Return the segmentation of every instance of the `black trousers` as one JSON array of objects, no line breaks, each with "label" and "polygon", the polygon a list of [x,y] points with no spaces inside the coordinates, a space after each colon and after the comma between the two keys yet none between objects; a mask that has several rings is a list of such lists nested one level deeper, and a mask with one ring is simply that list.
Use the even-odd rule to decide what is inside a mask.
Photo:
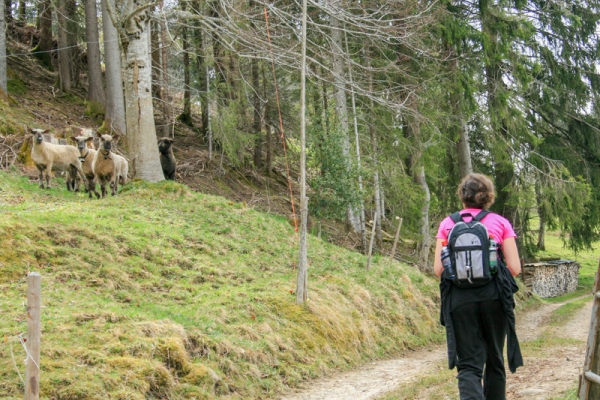
[{"label": "black trousers", "polygon": [[506,373],[504,365],[503,351],[507,328],[506,318],[499,300],[479,302],[468,303],[458,307],[452,312],[452,317],[457,345],[457,355],[458,385],[461,400],[506,400]]}]

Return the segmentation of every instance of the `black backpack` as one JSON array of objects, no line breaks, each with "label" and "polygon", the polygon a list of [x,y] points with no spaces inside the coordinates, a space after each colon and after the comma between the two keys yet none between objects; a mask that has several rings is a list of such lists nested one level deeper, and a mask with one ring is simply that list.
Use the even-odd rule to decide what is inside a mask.
[{"label": "black backpack", "polygon": [[[489,234],[486,226],[480,221],[490,212],[486,210],[482,210],[476,216],[466,213],[462,215],[458,212],[449,216],[455,223],[448,236],[448,247],[453,270],[455,276],[453,280],[454,285],[461,288],[472,288],[484,286],[492,280],[494,271],[490,270],[490,248],[491,244]],[[466,215],[472,216],[472,220],[466,223],[463,218]]]}]

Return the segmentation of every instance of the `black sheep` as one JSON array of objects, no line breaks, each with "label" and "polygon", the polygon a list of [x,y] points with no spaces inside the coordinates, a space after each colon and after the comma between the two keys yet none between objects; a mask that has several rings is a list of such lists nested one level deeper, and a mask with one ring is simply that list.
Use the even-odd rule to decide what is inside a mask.
[{"label": "black sheep", "polygon": [[176,162],[173,152],[172,147],[174,140],[166,137],[159,139],[158,146],[160,154],[160,160],[163,172],[165,179],[170,180],[175,180]]}]

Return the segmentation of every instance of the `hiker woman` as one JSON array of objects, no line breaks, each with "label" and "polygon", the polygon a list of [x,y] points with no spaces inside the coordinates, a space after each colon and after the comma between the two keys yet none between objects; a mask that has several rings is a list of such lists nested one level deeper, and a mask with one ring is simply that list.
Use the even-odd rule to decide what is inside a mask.
[{"label": "hiker woman", "polygon": [[[507,343],[509,367],[512,373],[523,364],[515,329],[514,301],[513,294],[518,289],[513,277],[520,273],[521,267],[515,239],[516,235],[509,221],[500,215],[486,211],[493,203],[495,198],[493,182],[486,176],[481,174],[470,174],[461,181],[457,192],[464,208],[441,222],[436,238],[434,273],[442,277],[440,285],[442,304],[441,322],[446,328],[449,368],[458,367],[458,386],[461,400],[506,400],[506,376],[503,353],[504,343],[508,335]],[[479,256],[466,245],[460,249],[469,256],[459,257],[455,252],[453,264],[454,270],[453,280],[445,273],[441,258],[442,249],[450,238],[449,252],[458,251],[458,246],[453,247],[457,239],[454,232],[450,235],[451,229],[461,221],[471,229],[473,219],[486,226],[489,236],[498,244],[500,258],[488,262],[485,268],[476,266],[478,259],[490,258],[491,250],[480,250]],[[486,281],[484,272],[477,285],[468,285],[477,279],[470,276],[458,283],[461,274],[458,270],[461,259],[467,263],[467,275],[478,269],[489,272]],[[495,244],[488,238],[484,238],[481,248]],[[489,267],[497,262],[497,267]],[[462,276],[466,277],[463,269]]]}]

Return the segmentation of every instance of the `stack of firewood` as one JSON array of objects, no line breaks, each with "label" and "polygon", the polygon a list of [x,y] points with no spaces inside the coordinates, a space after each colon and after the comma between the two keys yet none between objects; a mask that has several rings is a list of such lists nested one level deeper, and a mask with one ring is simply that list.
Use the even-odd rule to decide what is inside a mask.
[{"label": "stack of firewood", "polygon": [[526,286],[539,296],[545,298],[558,296],[577,290],[578,278],[580,265],[577,262],[569,260],[553,260],[545,262],[525,264],[523,270],[522,278]]}]

